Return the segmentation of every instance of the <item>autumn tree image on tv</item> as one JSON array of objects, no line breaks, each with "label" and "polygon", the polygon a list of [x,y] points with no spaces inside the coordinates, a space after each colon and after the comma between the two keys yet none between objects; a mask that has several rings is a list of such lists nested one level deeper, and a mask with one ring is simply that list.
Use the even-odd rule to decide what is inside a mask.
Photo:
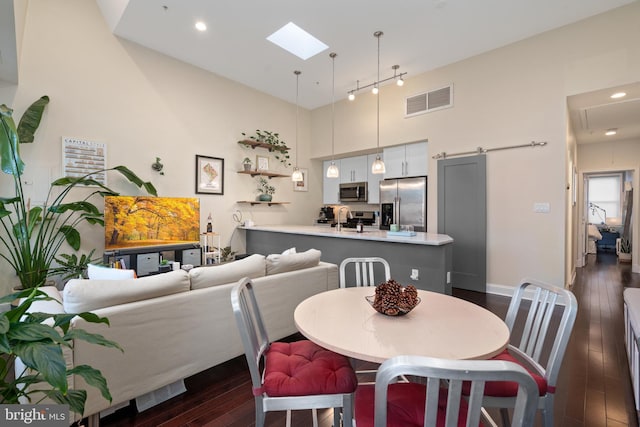
[{"label": "autumn tree image on tv", "polygon": [[105,232],[105,249],[120,249],[149,246],[156,246],[199,243],[199,198],[191,198],[116,196],[106,196],[104,210]]}]

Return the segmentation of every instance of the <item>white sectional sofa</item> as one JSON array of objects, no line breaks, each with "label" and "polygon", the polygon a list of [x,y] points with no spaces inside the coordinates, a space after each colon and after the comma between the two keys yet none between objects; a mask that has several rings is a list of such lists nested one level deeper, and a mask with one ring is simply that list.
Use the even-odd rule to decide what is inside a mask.
[{"label": "white sectional sofa", "polygon": [[91,416],[92,425],[99,420],[99,412],[158,389],[231,359],[244,353],[230,303],[230,290],[240,278],[247,276],[252,278],[271,341],[296,333],[293,316],[296,306],[309,296],[338,287],[338,270],[336,265],[320,262],[320,252],[312,249],[303,253],[283,255],[255,255],[228,264],[195,268],[188,273],[182,270],[136,279],[110,281],[106,280],[70,280],[61,295],[53,286],[44,290],[63,303],[48,302],[45,306],[34,306],[31,311],[62,312],[73,313],[89,311],[109,319],[111,327],[86,322],[77,316],[72,327],[102,334],[124,348],[124,352],[77,340],[67,362],[72,366],[87,364],[99,369],[107,380],[113,399],[111,403],[105,400],[96,389],[85,384],[79,376],[71,379],[73,388],[86,389],[88,393],[84,416]]},{"label": "white sectional sofa", "polygon": [[625,335],[625,341],[633,390],[636,411],[640,411],[640,317],[640,288],[626,288],[623,293],[624,307]]}]

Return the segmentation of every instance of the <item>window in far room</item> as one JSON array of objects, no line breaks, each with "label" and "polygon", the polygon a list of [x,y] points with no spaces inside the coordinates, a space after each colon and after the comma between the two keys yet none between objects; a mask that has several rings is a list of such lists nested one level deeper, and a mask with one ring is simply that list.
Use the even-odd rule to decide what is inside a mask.
[{"label": "window in far room", "polygon": [[597,175],[588,176],[588,219],[590,223],[597,224],[620,224],[621,220],[621,206],[623,177],[621,173],[615,173],[615,174]]}]

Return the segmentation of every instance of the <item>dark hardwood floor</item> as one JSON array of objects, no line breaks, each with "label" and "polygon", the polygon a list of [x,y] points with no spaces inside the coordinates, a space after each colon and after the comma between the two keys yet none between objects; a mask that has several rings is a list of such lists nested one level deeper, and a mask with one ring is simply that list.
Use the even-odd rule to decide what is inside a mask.
[{"label": "dark hardwood floor", "polygon": [[[578,301],[579,308],[576,323],[564,361],[556,395],[554,419],[556,427],[601,426],[639,426],[635,411],[624,344],[622,290],[626,287],[640,287],[640,275],[631,273],[630,264],[618,264],[615,254],[589,255],[588,264],[578,270],[573,290]],[[137,414],[132,405],[102,419],[100,424],[105,427],[139,426],[143,427],[170,426],[245,427],[254,425],[254,403],[246,364],[242,356],[185,380],[187,392],[164,403]],[[509,298],[456,290],[453,295],[475,302],[504,318]],[[293,426],[311,426],[310,411],[296,411],[293,415]],[[268,413],[266,426],[285,426],[284,413]],[[319,411],[320,427],[331,427],[332,417],[329,410]]]}]

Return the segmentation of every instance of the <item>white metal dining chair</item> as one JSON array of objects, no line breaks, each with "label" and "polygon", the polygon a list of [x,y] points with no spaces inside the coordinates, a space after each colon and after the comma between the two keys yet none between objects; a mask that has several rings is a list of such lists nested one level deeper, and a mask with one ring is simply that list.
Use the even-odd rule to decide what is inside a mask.
[{"label": "white metal dining chair", "polygon": [[[355,405],[355,418],[357,427],[398,427],[422,425],[431,427],[440,426],[478,426],[481,420],[496,425],[483,408],[483,390],[487,381],[509,381],[515,384],[517,391],[513,421],[513,425],[519,427],[532,426],[535,419],[538,389],[534,381],[527,371],[516,363],[492,360],[452,360],[432,358],[420,356],[397,356],[382,363],[377,373],[375,385],[361,385],[356,392]],[[419,382],[395,382],[399,376],[409,376]],[[465,396],[463,389],[468,386],[471,393]]]},{"label": "white metal dining chair", "polygon": [[343,412],[343,426],[347,427],[351,426],[352,416],[353,394],[357,386],[357,378],[348,358],[323,348],[308,340],[292,342],[269,342],[266,330],[253,289],[253,284],[249,278],[242,278],[231,290],[231,303],[247,358],[255,399],[256,427],[264,427],[266,412],[287,410],[287,427],[291,424],[291,410],[313,409],[313,426],[317,427],[317,418],[315,410],[319,408],[334,408],[334,427],[340,426],[340,413]]},{"label": "white metal dining chair", "polygon": [[[389,264],[385,259],[378,257],[351,257],[343,260],[340,265],[339,271],[340,287],[344,288],[349,285],[358,287],[361,286],[375,286],[383,281],[381,280],[376,280],[375,270],[377,270],[376,266],[383,268],[385,276],[384,281],[388,281],[391,277]],[[353,281],[347,282],[347,271],[353,268],[354,272]]]},{"label": "white metal dining chair", "polygon": [[[548,427],[553,426],[553,418],[554,396],[560,369],[577,313],[577,301],[572,292],[563,288],[532,279],[524,279],[514,293],[509,306],[505,321],[511,333],[510,343],[505,351],[492,359],[504,360],[519,363],[529,371],[538,385],[539,391],[538,407],[542,413],[543,426]],[[500,408],[504,425],[509,425],[509,416],[507,408],[513,408],[515,402],[514,389],[504,382],[487,383],[484,401],[486,407]],[[551,320],[560,315],[559,325]]]}]

